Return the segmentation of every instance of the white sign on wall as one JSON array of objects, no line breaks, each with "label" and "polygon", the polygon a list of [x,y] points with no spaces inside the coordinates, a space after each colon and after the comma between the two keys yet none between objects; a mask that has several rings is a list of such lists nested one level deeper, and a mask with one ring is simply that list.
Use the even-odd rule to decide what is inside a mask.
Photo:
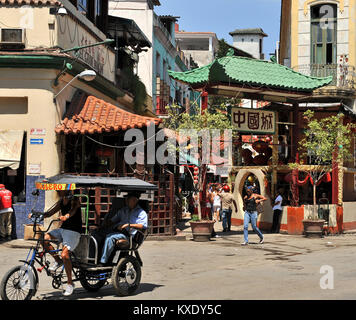
[{"label": "white sign on wall", "polygon": [[38,174],[38,176],[41,172],[41,164],[37,164],[29,163],[28,168],[28,173],[31,174]]},{"label": "white sign on wall", "polygon": [[45,135],[46,133],[46,129],[42,128],[31,128],[30,130],[30,134],[33,135]]}]

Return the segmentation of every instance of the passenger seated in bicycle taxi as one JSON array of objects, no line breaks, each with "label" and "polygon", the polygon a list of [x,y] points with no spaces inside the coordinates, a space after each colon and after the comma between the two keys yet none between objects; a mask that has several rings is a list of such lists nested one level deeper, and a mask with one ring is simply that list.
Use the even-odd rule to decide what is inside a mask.
[{"label": "passenger seated in bicycle taxi", "polygon": [[130,192],[127,196],[127,205],[119,210],[111,219],[112,228],[113,232],[108,234],[106,237],[100,262],[102,264],[107,264],[110,256],[114,250],[117,244],[118,246],[128,245],[130,240],[130,236],[134,237],[138,230],[143,230],[147,228],[147,213],[138,205],[140,193],[134,192]]},{"label": "passenger seated in bicycle taxi", "polygon": [[[55,229],[45,234],[44,239],[47,240],[56,240],[63,245],[63,247],[60,258],[56,253],[50,253],[55,260],[55,263],[48,269],[54,272],[63,265],[67,276],[67,285],[62,295],[68,296],[73,293],[74,287],[72,280],[72,264],[70,258],[70,254],[77,246],[80,240],[80,236],[82,229],[81,206],[78,198],[72,196],[71,191],[65,191],[61,190],[57,191],[60,199],[51,209],[44,213],[44,218],[50,217],[60,211],[61,215],[59,218],[62,223],[60,228]],[[55,250],[49,241],[44,241],[43,246],[46,251]]]}]

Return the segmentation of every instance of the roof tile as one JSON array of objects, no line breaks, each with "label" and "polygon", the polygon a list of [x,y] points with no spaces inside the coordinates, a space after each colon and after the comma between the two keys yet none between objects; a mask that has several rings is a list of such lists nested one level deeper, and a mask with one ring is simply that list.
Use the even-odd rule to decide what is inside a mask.
[{"label": "roof tile", "polygon": [[269,87],[274,89],[289,90],[304,91],[308,92],[328,84],[332,81],[332,77],[320,78],[304,75],[282,65],[267,61],[259,60],[236,56],[227,56],[216,60],[211,64],[199,68],[184,72],[180,72],[168,71],[170,76],[174,79],[180,81],[193,85],[200,85],[206,83],[227,83],[231,84]]},{"label": "roof tile", "polygon": [[[137,115],[126,111],[116,106],[106,102],[93,96],[89,96],[84,100],[77,99],[77,101],[85,101],[84,106],[79,109],[78,106],[70,108],[71,110],[65,116],[61,123],[56,126],[55,131],[58,134],[77,134],[110,132],[124,130],[137,127],[141,128],[153,122],[156,125],[163,121],[160,119]],[[70,113],[74,110],[79,113],[72,114]]]}]

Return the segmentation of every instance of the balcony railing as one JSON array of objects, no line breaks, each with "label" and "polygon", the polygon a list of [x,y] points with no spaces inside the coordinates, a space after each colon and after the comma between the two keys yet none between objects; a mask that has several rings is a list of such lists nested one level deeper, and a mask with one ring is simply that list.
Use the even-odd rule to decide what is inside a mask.
[{"label": "balcony railing", "polygon": [[174,44],[172,37],[168,31],[160,20],[158,16],[154,13],[153,16],[153,25],[158,28],[164,33],[166,37],[173,46]]},{"label": "balcony railing", "polygon": [[301,73],[309,76],[320,77],[324,77],[333,76],[333,80],[330,84],[330,86],[335,86],[344,89],[356,89],[356,70],[355,66],[346,65],[342,64],[313,64],[309,65],[300,65],[293,68],[293,70],[297,71]]}]

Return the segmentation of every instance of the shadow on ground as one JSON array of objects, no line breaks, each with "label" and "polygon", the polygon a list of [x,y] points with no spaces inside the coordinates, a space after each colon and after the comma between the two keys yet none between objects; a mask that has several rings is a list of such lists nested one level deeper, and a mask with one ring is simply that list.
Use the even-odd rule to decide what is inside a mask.
[{"label": "shadow on ground", "polygon": [[[67,297],[63,296],[61,290],[56,290],[52,292],[48,292],[44,294],[37,295],[37,299],[42,300],[71,300],[90,299],[101,300],[110,297],[114,298],[118,297],[114,288],[112,285],[108,285],[102,288],[96,292],[89,292],[82,288],[77,285],[74,292],[71,296]],[[148,283],[141,283],[137,291],[131,296],[136,296],[142,293],[155,291],[154,290],[159,287],[163,287],[163,285],[160,285]]]}]

